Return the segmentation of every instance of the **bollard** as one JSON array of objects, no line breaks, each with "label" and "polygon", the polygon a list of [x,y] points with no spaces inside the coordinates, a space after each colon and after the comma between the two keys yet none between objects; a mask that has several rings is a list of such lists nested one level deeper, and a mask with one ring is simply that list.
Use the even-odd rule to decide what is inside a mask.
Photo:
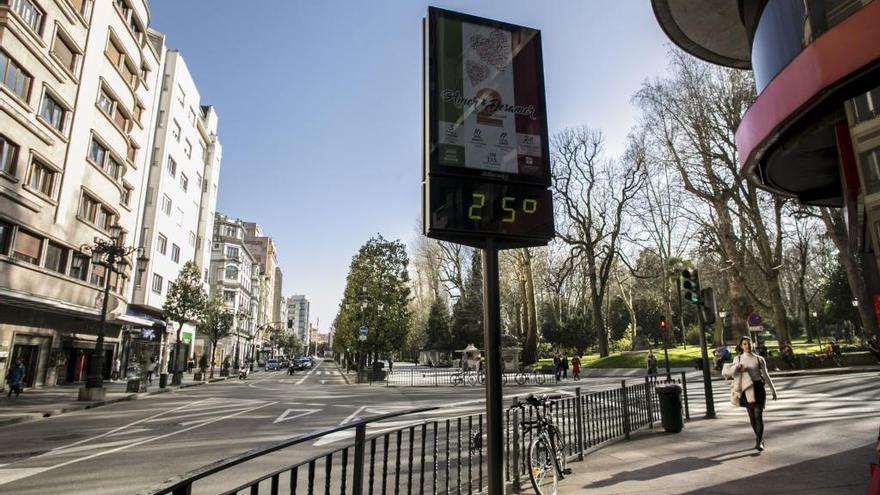
[{"label": "bollard", "polygon": [[363,495],[363,482],[365,454],[365,450],[366,424],[359,424],[356,428],[356,432],[354,450],[353,481],[352,490],[352,495]]}]

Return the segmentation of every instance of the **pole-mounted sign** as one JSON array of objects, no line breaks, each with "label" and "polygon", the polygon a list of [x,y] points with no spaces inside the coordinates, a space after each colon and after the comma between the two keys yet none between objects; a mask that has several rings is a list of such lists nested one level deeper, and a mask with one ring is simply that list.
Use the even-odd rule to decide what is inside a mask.
[{"label": "pole-mounted sign", "polygon": [[498,249],[546,245],[554,236],[554,229],[549,152],[540,31],[533,29],[430,7],[424,26],[424,86],[425,90],[424,109],[423,205],[424,233],[430,237],[483,249],[484,334],[486,353],[486,388],[488,476],[488,495],[503,495],[503,402],[502,393]]},{"label": "pole-mounted sign", "polygon": [[439,9],[431,7],[427,19],[425,49],[425,140],[423,206],[425,234],[429,237],[484,248],[486,237],[493,237],[498,249],[544,245],[554,236],[553,206],[549,188],[551,179],[540,31],[533,29]]}]

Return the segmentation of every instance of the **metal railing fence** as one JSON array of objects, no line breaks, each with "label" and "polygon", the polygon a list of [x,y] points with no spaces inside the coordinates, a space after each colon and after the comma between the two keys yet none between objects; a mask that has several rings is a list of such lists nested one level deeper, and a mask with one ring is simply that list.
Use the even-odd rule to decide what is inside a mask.
[{"label": "metal railing fence", "polygon": [[[195,493],[252,494],[267,493],[364,495],[385,494],[472,494],[484,492],[486,480],[487,460],[484,446],[485,414],[475,414],[443,418],[416,418],[400,423],[401,417],[442,412],[441,408],[431,407],[383,415],[295,437],[266,448],[257,449],[189,473],[150,492],[155,495],[191,495]],[[653,425],[659,418],[659,403],[654,386],[668,382],[663,378],[646,377],[629,383],[624,379],[617,388],[582,394],[580,389],[553,402],[550,410],[565,442],[565,454],[571,459],[582,459],[586,453],[612,441],[629,437],[631,432]],[[507,483],[519,489],[527,481],[527,453],[534,432],[521,428],[521,420],[533,419],[534,410],[527,409],[524,418],[516,397],[511,407],[505,410],[504,476]],[[353,440],[340,447],[329,447],[319,455],[293,461],[288,460],[305,451],[302,446],[318,447],[314,442],[343,433],[353,434]],[[260,476],[248,477],[246,473],[230,474],[250,462],[262,461],[270,453],[282,454],[275,462],[285,465],[280,469],[268,469]],[[671,381],[686,387],[685,373]],[[688,409],[686,393],[683,398],[686,415]]]}]

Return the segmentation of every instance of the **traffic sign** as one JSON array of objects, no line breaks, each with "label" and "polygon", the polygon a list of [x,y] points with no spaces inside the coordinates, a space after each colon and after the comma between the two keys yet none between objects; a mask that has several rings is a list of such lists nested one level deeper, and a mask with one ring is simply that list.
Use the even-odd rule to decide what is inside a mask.
[{"label": "traffic sign", "polygon": [[364,341],[367,339],[368,331],[368,327],[364,326],[359,327],[359,337],[358,335],[359,340]]},{"label": "traffic sign", "polygon": [[757,312],[752,312],[749,316],[747,320],[747,324],[750,332],[755,332],[763,330],[762,320],[760,316],[759,316]]}]

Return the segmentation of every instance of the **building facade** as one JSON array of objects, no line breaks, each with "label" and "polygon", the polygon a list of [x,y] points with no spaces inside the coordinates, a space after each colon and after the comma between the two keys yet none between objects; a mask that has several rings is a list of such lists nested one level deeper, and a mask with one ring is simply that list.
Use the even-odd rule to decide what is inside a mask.
[{"label": "building facade", "polygon": [[867,0],[781,0],[692,2],[687,0],[651,0],[656,18],[669,38],[686,52],[714,64],[753,70],[757,97],[743,116],[735,134],[741,170],[755,184],[775,194],[794,198],[802,204],[843,208],[843,220],[838,223],[848,234],[847,246],[841,246],[841,259],[863,322],[871,333],[879,333],[876,315],[880,313],[880,127],[880,7],[880,2]]},{"label": "building facade", "polygon": [[288,331],[293,332],[301,341],[304,347],[308,349],[311,343],[311,335],[309,321],[309,314],[310,302],[307,295],[291,295],[287,300],[287,314],[286,318]]},{"label": "building facade", "polygon": [[149,30],[150,13],[145,0],[90,1],[0,0],[0,133],[0,376],[4,375],[9,363],[20,357],[28,368],[26,386],[40,386],[82,381],[87,373],[98,330],[104,282],[109,275],[111,284],[104,375],[108,375],[123,325],[150,326],[151,322],[127,315],[132,274],[109,274],[100,266],[93,266],[81,247],[108,237],[111,224],[122,226],[124,244],[132,244],[141,224],[139,212],[153,136],[152,125],[164,51],[163,35]]},{"label": "building facade", "polygon": [[[150,160],[138,245],[143,247],[150,260],[145,271],[136,278],[129,314],[160,320],[170,284],[176,279],[183,264],[191,260],[198,266],[207,291],[211,254],[211,241],[204,242],[206,232],[212,235],[222,150],[217,135],[218,119],[213,107],[202,105],[197,87],[180,52],[167,51],[163,67],[154,140]],[[131,334],[131,359],[142,367],[158,356],[154,335],[145,339],[136,331]],[[195,340],[196,333],[193,325],[185,324],[181,332],[182,350],[180,359],[193,358],[204,351],[204,339]],[[168,341],[175,343],[178,325],[168,321]],[[168,345],[160,360],[163,365],[167,361]]]},{"label": "building facade", "polygon": [[[228,356],[231,364],[240,363],[247,358],[255,355],[256,334],[260,288],[259,266],[245,242],[245,230],[242,222],[227,217],[219,212],[215,215],[209,274],[211,294],[221,294],[227,307],[234,315],[233,329],[231,335],[218,344],[215,364],[220,365]],[[206,350],[210,356],[210,348]]]}]

